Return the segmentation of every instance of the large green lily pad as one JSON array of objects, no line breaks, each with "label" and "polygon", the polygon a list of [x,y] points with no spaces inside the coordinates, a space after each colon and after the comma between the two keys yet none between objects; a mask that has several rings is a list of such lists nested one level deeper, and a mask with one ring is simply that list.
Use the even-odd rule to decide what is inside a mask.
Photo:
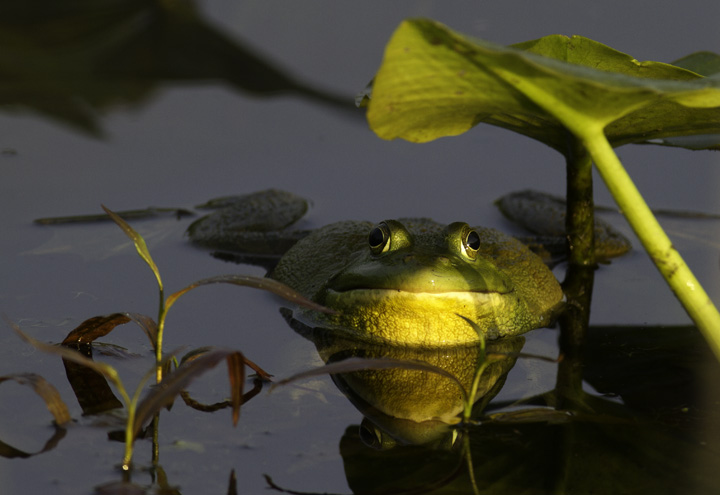
[{"label": "large green lily pad", "polygon": [[[580,36],[569,37],[554,35],[508,47],[466,37],[434,21],[418,19],[405,21],[400,25],[387,45],[384,60],[376,76],[367,115],[371,128],[383,139],[401,138],[415,142],[425,142],[441,137],[461,134],[481,122],[497,125],[537,139],[564,153],[567,148],[568,130],[577,136],[585,133],[585,126],[601,126],[612,146],[682,135],[720,134],[720,78],[717,74],[707,77],[686,68],[658,62],[642,62],[602,44]],[[711,73],[720,57],[705,53],[705,57],[690,58],[688,65]]]}]

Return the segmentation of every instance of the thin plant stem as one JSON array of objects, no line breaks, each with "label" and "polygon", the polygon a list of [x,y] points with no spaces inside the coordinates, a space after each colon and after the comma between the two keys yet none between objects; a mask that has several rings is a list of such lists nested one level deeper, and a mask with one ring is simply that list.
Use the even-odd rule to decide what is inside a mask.
[{"label": "thin plant stem", "polygon": [[604,135],[602,129],[587,129],[582,140],[607,186],[621,210],[662,275],[708,342],[716,357],[720,360],[720,314],[707,294],[671,242],[649,208]]},{"label": "thin plant stem", "polygon": [[120,394],[128,415],[126,422],[125,435],[125,448],[122,466],[122,471],[129,471],[132,458],[133,448],[133,431],[132,426],[135,419],[135,409],[132,401],[119,377],[108,376],[113,382],[113,383]]},{"label": "thin plant stem", "polygon": [[157,468],[159,465],[159,426],[160,414],[158,411],[153,417],[153,427],[152,450],[152,462],[153,468]]},{"label": "thin plant stem", "polygon": [[125,431],[125,450],[123,459],[122,468],[125,471],[130,470],[133,453],[134,441],[134,434],[132,425],[134,424],[136,411],[132,408],[128,407],[127,415],[128,413],[127,423]]},{"label": "thin plant stem", "polygon": [[476,371],[470,391],[465,395],[465,403],[463,415],[463,421],[467,423],[470,419],[472,411],[472,408],[475,402],[481,376],[488,365],[486,351],[486,346],[485,339],[481,337],[480,344],[480,352],[479,359],[480,363]]},{"label": "thin plant stem", "polygon": [[156,357],[156,383],[158,384],[162,381],[163,375],[162,363],[163,359],[162,349],[164,328],[167,311],[165,304],[164,296],[162,288],[160,288],[160,295],[161,299],[158,320],[157,336],[155,345]]},{"label": "thin plant stem", "polygon": [[479,495],[480,493],[475,476],[474,469],[471,452],[470,439],[469,431],[466,431],[463,440],[463,450],[466,458],[468,469],[468,474],[471,486],[472,486],[473,492],[474,495]]},{"label": "thin plant stem", "polygon": [[136,388],[132,398],[130,398],[121,382],[118,379],[115,384],[125,403],[128,415],[126,424],[125,437],[125,452],[123,460],[122,468],[125,472],[130,469],[132,460],[135,437],[135,423],[138,403],[145,384],[150,377],[152,373],[148,372],[142,378]]},{"label": "thin plant stem", "polygon": [[463,416],[463,422],[469,422],[472,412],[472,408],[475,402],[477,391],[481,377],[488,365],[487,361],[484,361],[478,368],[475,375],[470,393],[467,396],[467,401],[465,405]]}]

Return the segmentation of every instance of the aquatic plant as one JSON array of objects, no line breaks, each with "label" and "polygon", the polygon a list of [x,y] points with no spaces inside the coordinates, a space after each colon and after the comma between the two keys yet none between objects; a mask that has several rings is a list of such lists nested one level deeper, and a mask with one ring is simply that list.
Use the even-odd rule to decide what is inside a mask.
[{"label": "aquatic plant", "polygon": [[718,149],[720,145],[720,55],[696,53],[671,64],[642,62],[602,44],[580,36],[567,37],[555,35],[506,47],[466,37],[432,20],[418,19],[402,22],[386,46],[383,62],[373,82],[371,97],[363,96],[370,127],[383,139],[401,138],[417,143],[462,133],[482,122],[506,128],[545,143],[566,156],[568,183],[568,220],[571,264],[593,264],[592,191],[592,162],[597,167],[605,183],[661,274],[706,338],[720,360],[720,314],[660,226],[614,152],[613,147],[636,142],[686,147],[693,149]]},{"label": "aquatic plant", "polygon": [[[194,379],[224,360],[227,364],[230,386],[233,424],[237,424],[242,401],[245,376],[244,366],[250,366],[262,380],[268,380],[271,376],[236,349],[202,348],[186,354],[178,366],[172,367],[177,352],[164,354],[162,349],[164,328],[168,311],[179,298],[191,290],[208,284],[225,283],[255,288],[271,292],[297,304],[320,311],[330,311],[306,299],[290,288],[271,279],[240,275],[222,275],[197,281],[165,298],[161,275],[142,236],[114,212],[103,206],[104,210],[133,242],[139,255],[150,267],[157,281],[159,293],[159,306],[157,323],[148,316],[132,313],[115,313],[107,316],[90,318],[69,333],[60,346],[51,345],[37,340],[23,333],[19,326],[5,317],[6,323],[25,341],[38,350],[60,356],[64,360],[81,365],[100,374],[112,383],[120,395],[127,414],[125,430],[125,451],[122,464],[123,470],[128,471],[131,466],[134,443],[144,424],[164,407],[171,405],[175,398]],[[140,326],[148,337],[155,352],[155,366],[143,376],[131,395],[114,367],[106,363],[98,362],[71,347],[91,344],[95,339],[107,335],[115,328],[132,320]],[[53,414],[57,425],[62,425],[70,419],[67,407],[54,389],[41,377],[26,377],[9,375],[0,378],[0,382],[10,379],[30,384],[43,399]],[[141,401],[140,397],[147,381],[154,373],[157,385],[150,390]]]},{"label": "aquatic plant", "polygon": [[199,280],[172,294],[165,298],[162,278],[142,236],[118,215],[103,205],[103,208],[107,214],[123,231],[133,242],[140,257],[145,261],[152,271],[157,281],[159,296],[159,304],[157,325],[150,319],[143,319],[155,351],[156,359],[156,379],[158,384],[162,381],[163,369],[162,365],[163,357],[162,349],[166,317],[171,306],[183,295],[195,288],[206,285],[220,283],[251,287],[271,292],[291,302],[317,311],[328,312],[328,309],[305,298],[289,287],[279,282],[268,278],[243,275],[222,275]]},{"label": "aquatic plant", "polygon": [[[60,356],[64,359],[81,365],[99,373],[112,383],[120,395],[127,414],[125,433],[125,450],[121,468],[126,471],[130,469],[133,453],[134,442],[143,425],[163,408],[172,403],[174,399],[191,381],[223,360],[227,360],[233,401],[233,422],[237,423],[244,378],[244,362],[242,354],[238,351],[223,349],[214,349],[178,368],[163,379],[162,385],[154,388],[140,402],[140,397],[147,381],[154,373],[155,368],[148,371],[139,382],[131,396],[115,368],[107,363],[97,362],[68,347],[51,345],[37,340],[23,333],[17,325],[7,321],[21,338],[38,350]],[[67,409],[63,401],[57,396],[47,404]],[[175,354],[170,354],[166,359],[171,360]]]}]

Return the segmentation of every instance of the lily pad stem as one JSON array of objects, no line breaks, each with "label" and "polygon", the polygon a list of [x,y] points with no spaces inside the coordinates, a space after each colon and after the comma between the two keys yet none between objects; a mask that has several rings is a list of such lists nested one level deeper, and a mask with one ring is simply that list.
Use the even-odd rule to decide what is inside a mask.
[{"label": "lily pad stem", "polygon": [[654,216],[612,148],[601,129],[586,128],[581,139],[589,154],[618,205],[658,269],[708,342],[716,357],[720,360],[720,314],[711,300],[671,242]]},{"label": "lily pad stem", "polygon": [[594,266],[596,261],[594,247],[594,207],[593,196],[592,163],[587,151],[577,139],[568,132],[568,148],[566,152],[567,174],[567,201],[566,226],[569,261],[570,265],[589,266]]}]

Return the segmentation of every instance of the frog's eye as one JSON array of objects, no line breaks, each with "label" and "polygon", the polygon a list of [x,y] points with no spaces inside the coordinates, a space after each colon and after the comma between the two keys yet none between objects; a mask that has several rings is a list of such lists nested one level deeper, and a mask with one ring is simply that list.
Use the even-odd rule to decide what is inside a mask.
[{"label": "frog's eye", "polygon": [[477,252],[479,249],[481,244],[481,240],[479,234],[474,230],[467,227],[462,234],[463,249],[466,255],[471,259],[475,259],[477,256]]},{"label": "frog's eye", "polygon": [[388,225],[384,222],[382,222],[372,229],[369,234],[368,240],[370,248],[373,254],[377,255],[388,251],[390,247],[390,230]]}]

